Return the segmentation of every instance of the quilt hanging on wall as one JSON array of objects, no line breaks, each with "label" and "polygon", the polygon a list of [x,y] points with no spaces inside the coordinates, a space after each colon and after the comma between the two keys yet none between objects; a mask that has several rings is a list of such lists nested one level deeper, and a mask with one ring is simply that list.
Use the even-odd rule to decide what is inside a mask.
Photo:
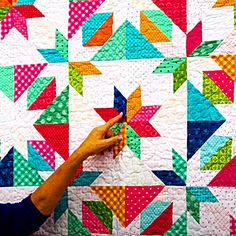
[{"label": "quilt hanging on wall", "polygon": [[91,130],[122,111],[124,121],[111,127],[113,132],[123,136],[123,141],[105,152],[87,159],[78,170],[73,182],[67,189],[52,215],[39,230],[39,235],[75,236],[106,235],[128,236],[143,235],[215,235],[236,236],[236,150],[235,146],[236,118],[235,92],[236,70],[236,0],[66,0],[0,0],[0,202],[17,202],[33,191],[59,167],[80,144]]}]

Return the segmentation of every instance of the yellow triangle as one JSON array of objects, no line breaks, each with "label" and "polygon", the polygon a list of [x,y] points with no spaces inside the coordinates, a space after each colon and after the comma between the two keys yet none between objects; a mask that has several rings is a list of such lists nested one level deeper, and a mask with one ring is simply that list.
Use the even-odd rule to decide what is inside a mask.
[{"label": "yellow triangle", "polygon": [[236,5],[236,0],[217,0],[217,1],[213,7],[214,8],[216,8],[226,6],[232,6]]},{"label": "yellow triangle", "polygon": [[236,55],[232,55],[227,54],[223,55],[212,55],[211,57],[222,69],[232,80],[236,81]]},{"label": "yellow triangle", "polygon": [[151,43],[164,42],[171,42],[169,38],[151,21],[149,20],[147,16],[145,16],[141,11],[140,16],[140,21],[141,19],[140,26],[140,31]]},{"label": "yellow triangle", "polygon": [[117,218],[121,224],[121,225],[125,226],[125,186],[91,186],[92,191],[103,201],[114,214]]}]

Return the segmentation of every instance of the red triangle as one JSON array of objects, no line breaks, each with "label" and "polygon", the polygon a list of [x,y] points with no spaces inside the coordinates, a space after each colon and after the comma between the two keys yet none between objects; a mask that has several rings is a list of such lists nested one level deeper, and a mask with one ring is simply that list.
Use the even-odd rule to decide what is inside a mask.
[{"label": "red triangle", "polygon": [[209,186],[226,187],[236,187],[236,155],[231,161],[226,164],[223,168],[212,180],[208,185]]},{"label": "red triangle", "polygon": [[112,108],[94,108],[96,112],[100,115],[103,120],[107,122],[109,120],[114,117],[118,115],[119,113],[116,109]]},{"label": "red triangle", "polygon": [[186,0],[152,0],[154,4],[164,12],[173,22],[174,23],[185,33],[186,33],[187,29],[187,17],[186,10],[187,6]]},{"label": "red triangle", "polygon": [[52,103],[56,96],[56,81],[54,78],[50,83],[42,92],[38,97],[31,105],[28,110],[38,110],[45,109]]},{"label": "red triangle", "polygon": [[142,232],[141,235],[163,235],[172,225],[172,219],[173,203],[171,203],[170,206],[168,206],[162,214],[151,223],[152,224]]},{"label": "red triangle", "polygon": [[162,190],[165,186],[128,186],[130,187],[126,187],[125,192],[125,226],[128,226],[143,210]]},{"label": "red triangle", "polygon": [[15,9],[21,13],[26,19],[31,18],[35,18],[44,17],[44,15],[33,5],[23,5],[19,6],[15,6]]},{"label": "red triangle", "polygon": [[91,233],[100,234],[110,234],[110,232],[97,217],[85,204],[86,203],[82,203],[82,222],[83,226],[85,226]]},{"label": "red triangle", "polygon": [[201,21],[187,34],[186,49],[187,57],[190,54],[201,44],[202,40],[202,23]]},{"label": "red triangle", "polygon": [[234,81],[222,70],[218,70],[214,71],[204,71],[205,74],[210,78],[231,101],[234,102]]},{"label": "red triangle", "polygon": [[23,94],[34,81],[38,76],[43,69],[44,69],[47,64],[48,63],[43,63],[45,64],[40,64],[22,65],[18,65],[14,66],[14,100],[17,101],[19,97]]},{"label": "red triangle", "polygon": [[48,143],[48,144],[52,146],[57,153],[62,156],[62,158],[66,160],[69,156],[69,124],[53,124],[37,125],[37,124],[33,126],[36,128],[36,129],[43,137]]},{"label": "red triangle", "polygon": [[236,219],[234,219],[234,217],[230,215],[230,236],[235,236],[236,234]]}]

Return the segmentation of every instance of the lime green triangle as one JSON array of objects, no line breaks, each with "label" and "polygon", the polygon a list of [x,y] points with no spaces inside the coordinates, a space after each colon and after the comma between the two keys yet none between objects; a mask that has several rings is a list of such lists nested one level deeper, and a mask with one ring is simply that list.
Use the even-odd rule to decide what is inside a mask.
[{"label": "lime green triangle", "polygon": [[69,82],[72,87],[82,96],[83,96],[83,77],[74,67],[69,64]]},{"label": "lime green triangle", "polygon": [[127,145],[135,155],[139,158],[140,158],[140,147],[141,143],[140,138],[134,130],[128,125],[127,126],[127,132],[126,137],[127,141]]},{"label": "lime green triangle", "polygon": [[234,7],[234,27],[236,30],[236,4]]},{"label": "lime green triangle", "polygon": [[88,228],[85,228],[75,215],[70,211],[72,210],[68,210],[68,236],[92,236],[87,229]]},{"label": "lime green triangle", "polygon": [[85,204],[97,217],[112,234],[112,224],[113,216],[111,211],[106,205],[106,204],[100,201],[86,201]]},{"label": "lime green triangle", "polygon": [[164,14],[161,10],[145,10],[141,12],[144,13],[157,27],[159,29],[171,40],[172,38],[172,24],[173,26],[171,19]]},{"label": "lime green triangle", "polygon": [[47,86],[48,86],[53,79],[53,77],[40,77],[42,78],[37,78],[32,84],[29,88],[27,92],[27,106],[30,107]]},{"label": "lime green triangle", "polygon": [[125,23],[121,25],[113,35],[104,45],[95,55],[92,59],[94,61],[113,60],[119,60],[126,59],[126,23]]},{"label": "lime green triangle", "polygon": [[232,104],[232,102],[221,90],[204,72],[203,77],[203,95],[208,98],[211,102],[213,104]]},{"label": "lime green triangle", "polygon": [[69,86],[67,86],[65,90],[53,101],[41,115],[37,121],[34,123],[39,124],[68,124],[69,122],[68,113],[68,106],[69,90]]},{"label": "lime green triangle", "polygon": [[186,162],[173,148],[172,151],[173,165],[173,169],[176,174],[185,182],[186,182],[187,163]]},{"label": "lime green triangle", "polygon": [[56,31],[56,49],[61,55],[62,56],[67,60],[68,60],[68,41],[57,29]]},{"label": "lime green triangle", "polygon": [[185,58],[165,58],[162,62],[153,72],[154,73],[172,73],[187,59]]},{"label": "lime green triangle", "polygon": [[12,7],[2,7],[4,8],[0,8],[0,21],[5,17],[11,8]]},{"label": "lime green triangle", "polygon": [[14,171],[14,177],[13,182],[14,180],[14,186],[38,186],[42,184],[44,180],[40,177],[38,173],[34,168],[30,166],[27,160],[14,148],[14,168],[13,173]]},{"label": "lime green triangle", "polygon": [[189,56],[190,57],[196,57],[209,56],[209,54],[213,52],[218,46],[222,41],[223,40],[217,40],[213,41],[206,41],[201,43]]},{"label": "lime green triangle", "polygon": [[164,236],[183,235],[181,236],[187,235],[187,211],[185,211],[180,217],[163,235]]},{"label": "lime green triangle", "polygon": [[232,143],[232,139],[231,139],[227,141],[211,158],[201,169],[202,170],[221,170],[231,159]]},{"label": "lime green triangle", "polygon": [[199,211],[200,205],[196,198],[188,191],[186,189],[186,191],[187,197],[186,195],[187,203],[187,210],[198,223],[199,223]]},{"label": "lime green triangle", "polygon": [[4,67],[0,67],[0,91],[2,91],[10,100],[14,101],[14,67],[12,66],[8,66]]},{"label": "lime green triangle", "polygon": [[173,76],[174,78],[173,89],[175,93],[183,84],[187,79],[187,60],[184,60],[178,68],[174,71]]}]

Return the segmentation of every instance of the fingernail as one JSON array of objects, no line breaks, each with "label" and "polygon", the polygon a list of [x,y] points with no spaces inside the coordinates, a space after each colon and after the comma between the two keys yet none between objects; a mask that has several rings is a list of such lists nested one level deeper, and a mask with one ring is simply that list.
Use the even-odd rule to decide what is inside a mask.
[{"label": "fingernail", "polygon": [[124,139],[123,138],[122,136],[118,136],[118,140],[120,141]]},{"label": "fingernail", "polygon": [[123,116],[123,112],[119,112],[121,113],[119,115]]}]

